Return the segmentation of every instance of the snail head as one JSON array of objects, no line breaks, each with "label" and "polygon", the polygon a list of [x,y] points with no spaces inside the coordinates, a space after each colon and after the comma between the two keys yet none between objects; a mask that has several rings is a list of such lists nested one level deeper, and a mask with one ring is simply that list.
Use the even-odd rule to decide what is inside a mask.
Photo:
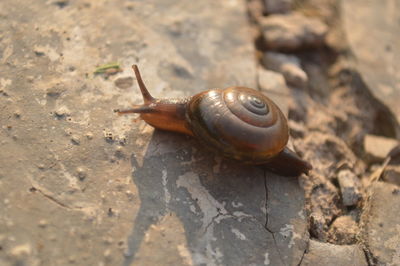
[{"label": "snail head", "polygon": [[159,99],[155,98],[150,94],[143,81],[138,68],[137,65],[132,65],[133,70],[143,98],[144,103],[141,105],[133,105],[133,108],[122,110],[116,109],[115,112],[121,115],[136,113],[140,114],[140,117],[146,122],[156,128],[183,133],[189,135],[193,135],[187,124],[185,117],[188,102],[191,98],[173,99]]}]

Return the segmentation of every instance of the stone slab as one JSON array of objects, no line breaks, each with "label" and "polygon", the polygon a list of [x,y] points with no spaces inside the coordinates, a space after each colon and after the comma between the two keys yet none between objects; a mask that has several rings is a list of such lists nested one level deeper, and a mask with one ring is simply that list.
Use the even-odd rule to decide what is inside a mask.
[{"label": "stone slab", "polygon": [[[131,64],[138,64],[148,87],[156,97],[192,95],[205,89],[238,85],[256,88],[256,73],[253,46],[248,27],[244,1],[193,1],[183,0],[121,1],[79,1],[1,1],[0,6],[1,58],[0,73],[0,146],[2,151],[0,155],[0,262],[13,265],[129,265],[134,264],[153,265],[161,262],[172,265],[247,265],[251,264],[294,265],[299,262],[307,241],[306,220],[302,211],[304,200],[296,179],[287,179],[266,173],[255,167],[245,166],[212,156],[193,139],[172,133],[155,131],[143,122],[132,123],[132,117],[117,117],[112,110],[116,108],[123,108],[142,101],[137,86],[128,79],[133,76]],[[97,66],[117,61],[122,69],[106,75],[94,75]],[[266,228],[267,212],[270,216]]]},{"label": "stone slab", "polygon": [[400,118],[400,106],[397,101],[400,97],[400,34],[400,5],[398,1],[394,0],[383,1],[375,0],[350,0],[348,1],[341,1],[341,8],[342,20],[346,38],[356,62],[356,66],[367,86],[373,95],[387,107],[394,116],[395,123],[397,123],[397,136],[400,136],[399,126]]},{"label": "stone slab", "polygon": [[304,256],[304,258],[300,265],[302,266],[321,265],[330,266],[343,265],[364,266],[368,265],[363,251],[361,247],[357,245],[337,245],[326,243],[319,242],[314,240],[310,240],[309,250]]},{"label": "stone slab", "polygon": [[362,237],[372,256],[379,265],[400,265],[400,219],[398,214],[400,213],[400,190],[398,186],[382,182],[377,182],[372,185],[370,193],[370,199],[362,218]]}]

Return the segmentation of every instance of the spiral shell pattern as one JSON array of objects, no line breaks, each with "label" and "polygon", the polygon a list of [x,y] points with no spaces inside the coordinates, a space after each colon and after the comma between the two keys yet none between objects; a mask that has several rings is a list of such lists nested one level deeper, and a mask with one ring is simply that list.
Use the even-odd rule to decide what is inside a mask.
[{"label": "spiral shell pattern", "polygon": [[267,97],[258,91],[249,88],[241,87],[232,87],[222,90],[216,89],[203,92],[194,96],[188,104],[187,118],[192,131],[204,145],[225,156],[254,164],[267,162],[271,158],[281,152],[286,145],[288,140],[288,128],[286,119],[278,107]]}]

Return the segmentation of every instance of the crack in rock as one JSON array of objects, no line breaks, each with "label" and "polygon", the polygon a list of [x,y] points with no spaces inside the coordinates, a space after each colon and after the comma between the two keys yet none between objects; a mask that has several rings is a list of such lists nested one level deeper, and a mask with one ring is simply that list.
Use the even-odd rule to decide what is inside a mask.
[{"label": "crack in rock", "polygon": [[268,211],[268,204],[269,196],[268,192],[267,175],[267,171],[264,170],[264,181],[266,200],[265,204],[266,212],[266,220],[264,228],[266,229],[266,231],[270,233],[273,239],[275,247],[279,256],[279,258],[283,265],[285,265],[281,252],[277,244],[277,242],[275,236],[275,232],[274,232],[268,228],[268,218],[269,220]]},{"label": "crack in rock", "polygon": [[307,249],[304,249],[303,253],[298,264],[297,265],[297,266],[301,266],[303,260],[306,253]]},{"label": "crack in rock", "polygon": [[89,216],[93,216],[96,212],[94,207],[90,206],[71,206],[65,203],[53,195],[53,193],[42,187],[38,184],[36,182],[32,177],[28,177],[29,180],[31,184],[31,191],[34,192],[36,191],[45,198],[52,202],[58,206],[68,210],[84,212],[83,213]]},{"label": "crack in rock", "polygon": [[56,204],[64,208],[71,210],[77,209],[80,210],[83,208],[81,207],[71,207],[59,200],[53,196],[42,191],[43,190],[37,187],[33,186],[31,187],[33,188],[37,191],[43,196]]}]

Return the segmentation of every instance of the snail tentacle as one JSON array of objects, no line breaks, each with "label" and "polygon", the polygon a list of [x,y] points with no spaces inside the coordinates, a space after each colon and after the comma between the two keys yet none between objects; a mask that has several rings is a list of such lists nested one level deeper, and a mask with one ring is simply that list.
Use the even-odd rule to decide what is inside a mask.
[{"label": "snail tentacle", "polygon": [[144,100],[144,103],[147,104],[153,102],[155,102],[156,98],[152,97],[145,85],[143,81],[139,70],[137,66],[138,65],[132,65],[132,69],[134,70],[136,78]]},{"label": "snail tentacle", "polygon": [[144,101],[144,105],[133,105],[133,107],[129,109],[121,110],[113,110],[116,112],[120,115],[132,113],[151,113],[156,111],[154,104],[157,100],[150,93],[144,83],[137,65],[132,65],[132,68],[134,71],[136,78],[138,84]]},{"label": "snail tentacle", "polygon": [[186,120],[186,115],[187,104],[190,100],[190,98],[176,99],[158,99],[153,97],[149,92],[142,79],[137,65],[132,65],[142,96],[143,96],[144,104],[140,105],[134,105],[133,108],[124,110],[114,110],[120,115],[134,113],[139,113],[141,118],[146,122],[155,128],[182,133],[189,135],[193,135],[192,131],[190,130]]}]

